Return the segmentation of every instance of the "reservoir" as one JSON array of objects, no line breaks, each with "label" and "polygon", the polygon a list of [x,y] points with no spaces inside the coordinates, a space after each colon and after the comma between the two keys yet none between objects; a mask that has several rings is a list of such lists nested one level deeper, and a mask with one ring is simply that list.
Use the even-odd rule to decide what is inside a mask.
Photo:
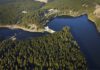
[{"label": "reservoir", "polygon": [[47,35],[47,32],[41,33],[43,32],[31,32],[25,31],[21,29],[12,29],[6,28],[2,27],[4,28],[0,28],[0,38],[3,39],[10,39],[12,37],[16,37],[17,41],[18,40],[31,39],[31,38],[38,37],[42,36]]},{"label": "reservoir", "polygon": [[[87,61],[89,69],[92,70],[100,70],[100,36],[94,24],[94,23],[89,20],[88,19],[87,15],[81,15],[83,16],[75,17],[66,17],[64,16],[60,17],[56,17],[50,21],[47,25],[49,28],[55,31],[59,31],[62,30],[63,27],[68,26],[70,29],[70,31],[72,35],[77,42],[80,47],[81,52],[83,53]],[[3,39],[8,39],[12,37],[12,36],[16,37],[17,40],[26,39],[30,39],[34,37],[38,37],[43,36],[48,34],[46,32],[42,33],[38,32],[30,32],[19,29],[14,29],[4,28],[0,28],[0,38]]]},{"label": "reservoir", "polygon": [[53,29],[54,31],[58,31],[62,30],[62,28],[66,26],[70,27],[70,30],[74,38],[77,42],[80,47],[80,49],[85,56],[86,60],[87,60],[88,66],[90,70],[100,70],[100,36],[94,24],[94,23],[89,20],[88,19],[87,15],[81,15],[83,16],[75,17],[62,17],[64,16],[60,17],[57,17],[51,20],[52,21],[48,23],[49,28]]}]

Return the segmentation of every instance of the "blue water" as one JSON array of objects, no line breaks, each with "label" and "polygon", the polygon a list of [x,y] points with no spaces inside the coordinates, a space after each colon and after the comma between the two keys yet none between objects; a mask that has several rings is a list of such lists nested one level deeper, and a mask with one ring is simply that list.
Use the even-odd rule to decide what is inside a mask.
[{"label": "blue water", "polygon": [[89,69],[92,70],[100,70],[100,36],[97,31],[93,22],[89,21],[87,15],[83,15],[83,16],[71,18],[64,17],[60,18],[62,17],[59,18],[59,17],[54,18],[51,22],[48,23],[49,28],[54,29],[52,30],[58,31],[62,30],[63,27],[68,26],[70,27],[70,30],[75,40],[76,40],[80,47],[80,49],[85,56],[88,64]]},{"label": "blue water", "polygon": [[[61,18],[57,17],[55,18],[50,22],[48,24],[49,28],[54,29],[52,30],[58,31],[62,30],[63,27],[68,26],[70,27],[70,30],[75,40],[76,40],[80,47],[80,49],[85,56],[86,60],[87,60],[88,66],[90,70],[100,70],[100,36],[95,27],[94,23],[88,20],[88,17],[85,15],[82,16],[73,18],[65,17],[67,18],[63,17],[62,18],[60,17]],[[8,39],[12,37],[13,36],[14,36],[18,39],[16,40],[30,39],[35,37],[39,37],[42,36],[47,35],[47,33],[31,32],[26,31],[19,29],[14,29],[4,28],[0,28],[0,38],[4,39]]]},{"label": "blue water", "polygon": [[43,36],[48,34],[45,32],[46,33],[34,32],[30,32],[19,29],[14,29],[4,28],[0,28],[0,38],[4,39],[8,39],[12,37],[13,36],[15,36],[17,40],[31,39],[31,38]]}]

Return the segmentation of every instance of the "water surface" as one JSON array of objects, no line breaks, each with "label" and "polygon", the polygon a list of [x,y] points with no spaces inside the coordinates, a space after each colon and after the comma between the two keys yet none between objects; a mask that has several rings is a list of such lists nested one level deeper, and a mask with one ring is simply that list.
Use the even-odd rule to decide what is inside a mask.
[{"label": "water surface", "polygon": [[73,18],[61,17],[63,18],[59,17],[61,18],[57,17],[55,18],[50,22],[48,24],[49,28],[54,29],[52,30],[58,31],[63,30],[61,29],[65,26],[69,26],[70,28],[70,30],[74,38],[77,42],[79,45],[81,50],[85,56],[88,63],[88,65],[90,69],[91,70],[100,70],[100,36],[97,31],[93,22],[89,21],[87,15],[83,15],[83,16]]},{"label": "water surface", "polygon": [[45,31],[45,33],[39,32],[31,32],[25,31],[21,29],[14,29],[4,28],[0,28],[0,38],[4,39],[8,39],[12,37],[12,36],[16,37],[17,41],[18,40],[30,39],[35,37],[39,37],[43,36],[47,34]]}]

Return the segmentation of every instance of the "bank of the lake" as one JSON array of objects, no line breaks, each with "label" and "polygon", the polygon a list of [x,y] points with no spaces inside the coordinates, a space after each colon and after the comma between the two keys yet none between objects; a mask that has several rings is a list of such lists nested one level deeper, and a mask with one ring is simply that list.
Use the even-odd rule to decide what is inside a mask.
[{"label": "bank of the lake", "polygon": [[5,39],[17,40],[30,39],[36,37],[46,36],[47,34],[51,34],[55,32],[55,31],[51,29],[47,26],[46,26],[43,28],[38,29],[34,28],[35,29],[26,28],[22,26],[16,25],[0,25],[0,40],[7,40]]},{"label": "bank of the lake", "polygon": [[0,25],[0,28],[8,28],[13,30],[14,29],[21,29],[25,31],[34,32],[44,32],[44,29],[42,28],[38,29],[36,28],[32,29],[24,27],[25,26],[15,25]]},{"label": "bank of the lake", "polygon": [[[91,14],[85,12],[84,13],[76,14],[68,14],[68,13],[64,15],[62,14],[54,15],[49,17],[47,21],[48,21],[46,24],[46,25],[51,21],[56,18],[77,18],[82,16],[85,15],[88,17],[88,21],[89,19],[92,23],[93,21],[93,24],[96,28],[100,35],[100,29],[99,20],[100,18],[96,18],[94,14],[92,13],[93,14],[89,13]],[[73,13],[74,13],[74,12],[73,11]]]},{"label": "bank of the lake", "polygon": [[19,29],[30,32],[39,32],[44,33],[42,32],[54,33],[55,31],[51,29],[47,26],[46,26],[43,28],[39,28],[35,25],[36,28],[27,28],[23,26],[17,25],[0,25],[0,28],[8,28],[13,30],[14,29]]}]

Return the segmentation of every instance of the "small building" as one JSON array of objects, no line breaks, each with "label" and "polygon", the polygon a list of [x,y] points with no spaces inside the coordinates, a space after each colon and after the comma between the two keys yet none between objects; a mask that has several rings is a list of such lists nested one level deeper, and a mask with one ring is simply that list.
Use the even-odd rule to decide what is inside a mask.
[{"label": "small building", "polygon": [[48,28],[50,27],[46,26],[45,29],[47,31],[50,29]]},{"label": "small building", "polygon": [[58,13],[59,12],[61,12],[59,10],[55,9],[51,9],[47,10],[47,12],[45,13],[45,17],[46,16]]},{"label": "small building", "polygon": [[45,27],[45,31],[46,31],[50,33],[54,33],[55,31],[51,29],[47,26]]},{"label": "small building", "polygon": [[26,11],[22,11],[23,14],[29,13]]},{"label": "small building", "polygon": [[49,1],[47,0],[34,0],[37,1],[47,3]]}]

